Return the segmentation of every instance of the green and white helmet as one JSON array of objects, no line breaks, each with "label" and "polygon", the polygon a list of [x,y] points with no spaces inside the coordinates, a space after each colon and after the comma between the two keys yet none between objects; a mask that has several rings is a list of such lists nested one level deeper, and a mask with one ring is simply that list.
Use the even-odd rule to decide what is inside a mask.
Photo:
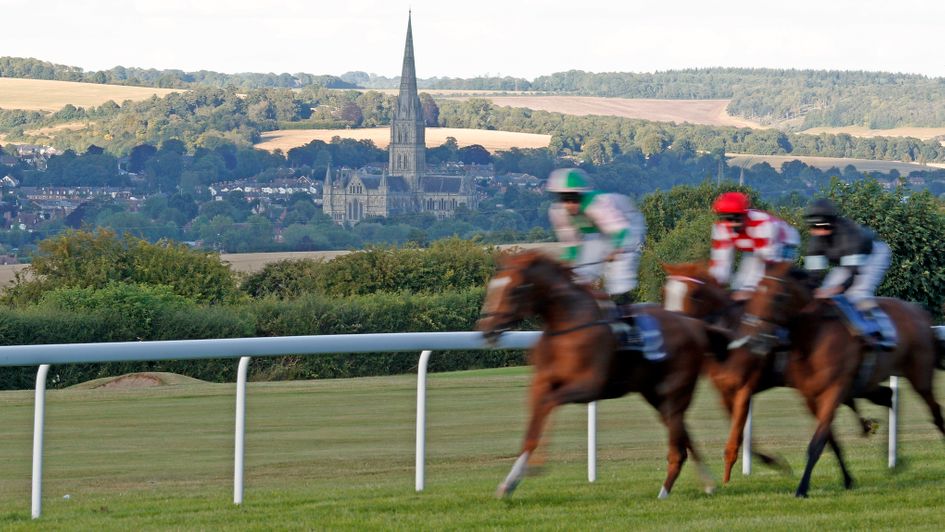
[{"label": "green and white helmet", "polygon": [[551,172],[547,181],[546,190],[553,193],[562,194],[571,193],[582,194],[590,191],[589,180],[587,173],[579,168],[560,168]]}]

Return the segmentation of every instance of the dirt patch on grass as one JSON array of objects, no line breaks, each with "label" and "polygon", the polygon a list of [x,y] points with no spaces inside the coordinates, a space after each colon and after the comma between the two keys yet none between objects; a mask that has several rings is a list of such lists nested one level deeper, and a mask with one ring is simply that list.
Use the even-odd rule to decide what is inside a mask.
[{"label": "dirt patch on grass", "polygon": [[173,373],[163,372],[141,372],[97,379],[69,387],[69,389],[82,389],[86,390],[101,389],[132,389],[193,384],[205,384],[205,381]]}]

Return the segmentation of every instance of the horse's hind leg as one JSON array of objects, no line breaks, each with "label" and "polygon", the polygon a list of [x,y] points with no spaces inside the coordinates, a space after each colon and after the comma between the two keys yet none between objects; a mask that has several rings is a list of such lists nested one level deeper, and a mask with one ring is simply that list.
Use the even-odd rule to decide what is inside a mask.
[{"label": "horse's hind leg", "polygon": [[669,449],[667,457],[668,464],[667,475],[663,485],[658,496],[659,499],[667,499],[687,457],[687,448],[691,448],[687,432],[685,428],[682,415],[679,413],[674,412],[668,415],[663,415],[662,418],[669,431]]},{"label": "horse's hind leg", "polygon": [[695,447],[689,437],[688,431],[684,426],[686,442],[686,446],[694,461],[703,484],[705,493],[710,494],[714,493],[716,486],[716,482],[711,474],[702,458],[701,454]]},{"label": "horse's hind leg", "polygon": [[831,430],[827,438],[827,442],[836,456],[843,477],[844,489],[850,489],[853,487],[853,479],[848,470],[843,457],[843,452]]},{"label": "horse's hind leg", "polygon": [[874,434],[878,428],[879,424],[878,420],[871,418],[866,418],[861,415],[855,403],[853,398],[848,398],[842,403],[845,405],[853,412],[856,417],[861,430],[861,435],[864,437]]},{"label": "horse's hind leg", "polygon": [[727,484],[730,480],[731,475],[731,471],[737,459],[739,449],[740,449],[743,432],[747,419],[752,390],[752,386],[744,386],[738,389],[732,402],[732,414],[729,438],[726,446],[724,459],[725,459],[723,482]]},{"label": "horse's hind leg", "polygon": [[917,364],[913,364],[907,371],[907,376],[917,394],[924,400],[932,415],[934,424],[943,435],[945,435],[945,420],[942,415],[941,408],[934,396],[933,391],[933,378],[935,371],[934,365],[924,369],[919,369]]}]

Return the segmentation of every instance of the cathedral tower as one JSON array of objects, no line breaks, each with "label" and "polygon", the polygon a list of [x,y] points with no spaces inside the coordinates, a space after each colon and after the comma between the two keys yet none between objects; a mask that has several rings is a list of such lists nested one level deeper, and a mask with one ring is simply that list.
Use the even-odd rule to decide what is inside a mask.
[{"label": "cathedral tower", "polygon": [[414,192],[418,191],[420,177],[426,172],[425,157],[425,138],[423,117],[417,90],[411,23],[411,17],[408,13],[408,24],[399,93],[395,108],[391,126],[391,139],[389,147],[389,174],[403,176],[410,190]]}]

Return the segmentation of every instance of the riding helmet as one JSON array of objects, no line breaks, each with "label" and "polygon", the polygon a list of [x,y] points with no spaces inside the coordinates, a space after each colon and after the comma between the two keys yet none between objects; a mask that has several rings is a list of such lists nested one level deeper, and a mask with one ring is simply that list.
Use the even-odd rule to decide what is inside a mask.
[{"label": "riding helmet", "polygon": [[546,190],[553,193],[560,194],[582,194],[591,190],[589,184],[589,179],[585,171],[578,168],[560,168],[551,172],[547,181]]},{"label": "riding helmet", "polygon": [[748,210],[750,206],[750,200],[746,194],[739,192],[727,192],[718,196],[713,205],[713,209],[717,214],[726,215],[744,215]]},{"label": "riding helmet", "polygon": [[823,198],[813,201],[807,208],[804,215],[805,222],[809,226],[828,226],[833,225],[839,215],[835,205],[828,199]]}]

